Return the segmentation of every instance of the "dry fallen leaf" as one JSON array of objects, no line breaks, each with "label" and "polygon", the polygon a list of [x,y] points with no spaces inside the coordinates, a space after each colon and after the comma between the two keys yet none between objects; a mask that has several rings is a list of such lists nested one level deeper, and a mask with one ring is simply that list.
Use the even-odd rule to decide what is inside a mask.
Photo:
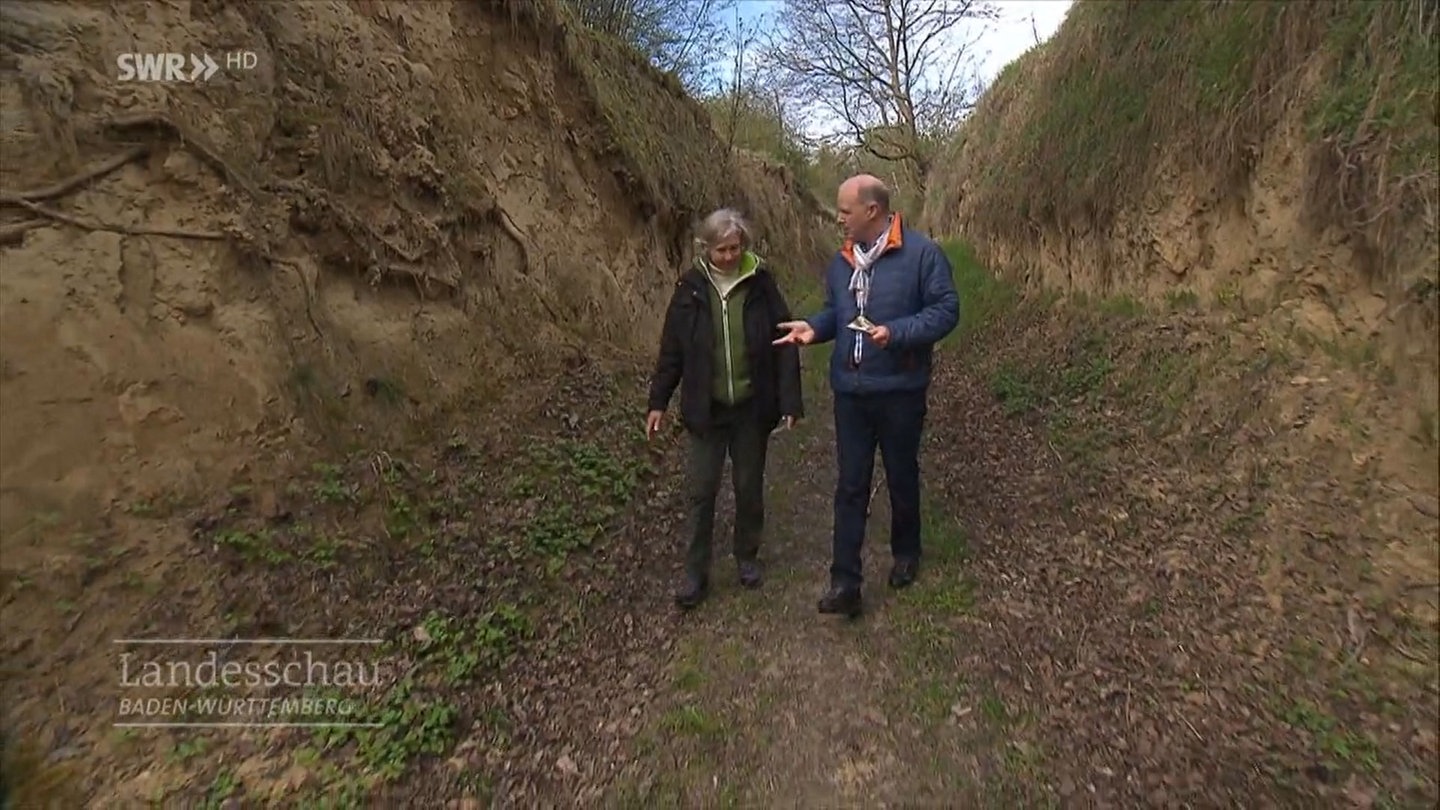
[{"label": "dry fallen leaf", "polygon": [[556,763],[558,770],[563,774],[569,776],[573,776],[579,773],[578,767],[570,756],[567,754],[561,756]]}]

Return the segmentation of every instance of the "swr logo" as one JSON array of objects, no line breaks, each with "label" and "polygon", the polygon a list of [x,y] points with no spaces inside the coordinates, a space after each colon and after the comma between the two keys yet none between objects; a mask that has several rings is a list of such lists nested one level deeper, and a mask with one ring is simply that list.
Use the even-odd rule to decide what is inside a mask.
[{"label": "swr logo", "polygon": [[220,66],[208,53],[198,56],[189,53],[187,66],[187,54],[181,53],[121,53],[116,58],[120,81],[173,82],[192,82],[210,79]]}]

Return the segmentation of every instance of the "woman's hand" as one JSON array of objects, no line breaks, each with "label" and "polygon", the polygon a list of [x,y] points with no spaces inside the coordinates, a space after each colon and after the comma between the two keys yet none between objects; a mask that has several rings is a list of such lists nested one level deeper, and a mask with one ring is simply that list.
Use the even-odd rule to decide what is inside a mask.
[{"label": "woman's hand", "polygon": [[646,416],[646,435],[647,441],[659,432],[663,415],[663,411],[657,410],[650,410]]},{"label": "woman's hand", "polygon": [[788,430],[793,429],[796,422],[796,417],[792,415],[787,415],[782,417],[782,423],[787,431]]}]

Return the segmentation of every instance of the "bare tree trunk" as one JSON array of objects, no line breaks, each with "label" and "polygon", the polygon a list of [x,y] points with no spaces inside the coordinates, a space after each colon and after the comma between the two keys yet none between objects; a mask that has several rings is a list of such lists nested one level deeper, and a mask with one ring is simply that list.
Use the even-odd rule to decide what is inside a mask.
[{"label": "bare tree trunk", "polygon": [[731,86],[731,110],[727,141],[727,156],[733,156],[736,133],[739,123],[739,116],[743,83],[742,79],[744,67],[744,55],[747,43],[744,34],[744,24],[737,9],[736,16],[736,51],[733,64],[733,70]]}]

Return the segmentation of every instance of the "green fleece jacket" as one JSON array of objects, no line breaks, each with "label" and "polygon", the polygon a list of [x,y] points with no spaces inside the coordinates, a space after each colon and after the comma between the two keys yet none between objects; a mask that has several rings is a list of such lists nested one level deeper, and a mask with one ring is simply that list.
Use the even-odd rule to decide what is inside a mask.
[{"label": "green fleece jacket", "polygon": [[749,366],[744,334],[743,310],[750,280],[759,264],[759,258],[747,250],[743,255],[739,266],[734,274],[727,276],[702,259],[701,269],[710,282],[709,288],[715,349],[713,388],[714,399],[728,406],[743,402],[752,394]]}]

